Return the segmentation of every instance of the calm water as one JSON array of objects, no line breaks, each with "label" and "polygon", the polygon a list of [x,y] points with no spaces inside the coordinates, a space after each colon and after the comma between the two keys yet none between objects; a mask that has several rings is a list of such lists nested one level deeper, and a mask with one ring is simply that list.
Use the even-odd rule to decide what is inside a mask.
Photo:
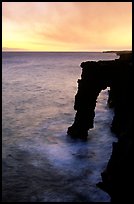
[{"label": "calm water", "polygon": [[110,132],[110,126],[113,115],[112,111],[107,108],[107,89],[101,92],[97,101],[95,121],[95,127],[89,131],[88,142],[74,141],[68,138],[66,134],[67,128],[73,123],[75,112],[73,109],[74,101],[74,97],[77,91],[77,81],[81,74],[81,70],[80,65],[82,61],[93,60],[109,60],[119,58],[113,53],[27,53],[7,52],[2,54],[2,126],[3,134],[2,138],[3,146],[2,150],[3,160],[3,201],[32,202],[102,202],[109,201],[109,196],[105,193],[96,187],[96,183],[101,179],[100,175],[107,163],[111,153],[112,143],[115,139],[114,135]]}]

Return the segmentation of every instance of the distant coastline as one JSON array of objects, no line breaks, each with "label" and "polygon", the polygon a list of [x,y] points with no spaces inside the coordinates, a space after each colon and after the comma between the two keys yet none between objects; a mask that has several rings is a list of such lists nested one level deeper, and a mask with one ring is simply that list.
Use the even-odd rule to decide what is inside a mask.
[{"label": "distant coastline", "polygon": [[116,53],[117,55],[124,54],[128,54],[132,53],[132,50],[124,50],[122,51],[103,51],[103,53]]}]

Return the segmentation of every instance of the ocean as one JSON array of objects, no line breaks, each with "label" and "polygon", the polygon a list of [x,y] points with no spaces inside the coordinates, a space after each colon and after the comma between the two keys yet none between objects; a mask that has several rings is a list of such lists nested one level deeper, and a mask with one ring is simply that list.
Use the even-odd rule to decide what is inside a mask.
[{"label": "ocean", "polygon": [[2,186],[2,190],[3,202],[110,202],[110,198],[108,194],[96,187],[96,183],[101,181],[101,173],[105,168],[110,157],[112,149],[112,144],[116,139],[115,135],[109,131],[113,116],[113,111],[107,107],[108,88],[102,91],[98,97],[96,106],[94,128],[88,131],[88,139],[86,142],[79,140],[74,140],[68,137],[66,132],[69,126],[71,126],[74,120],[75,112],[73,108],[75,96],[77,89],[77,80],[81,78],[81,69],[80,64],[84,61],[112,60],[119,57],[114,53],[88,52],[3,52],[2,55]]}]

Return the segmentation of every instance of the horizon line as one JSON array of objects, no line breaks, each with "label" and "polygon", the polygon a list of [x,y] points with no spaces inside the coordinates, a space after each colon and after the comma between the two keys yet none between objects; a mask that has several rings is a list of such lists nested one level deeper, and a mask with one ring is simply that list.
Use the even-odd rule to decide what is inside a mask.
[{"label": "horizon line", "polygon": [[38,51],[34,50],[2,50],[2,52],[113,52],[126,51],[131,51],[132,53],[132,49],[124,49],[122,50],[108,50],[94,51],[85,51],[87,50],[83,51],[79,50],[80,51],[40,51],[36,50]]}]

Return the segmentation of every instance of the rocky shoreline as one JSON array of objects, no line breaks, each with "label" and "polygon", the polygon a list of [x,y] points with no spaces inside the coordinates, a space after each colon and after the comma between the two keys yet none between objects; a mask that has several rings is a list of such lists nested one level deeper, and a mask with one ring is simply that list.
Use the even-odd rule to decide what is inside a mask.
[{"label": "rocky shoreline", "polygon": [[120,57],[119,59],[108,61],[100,61],[96,62],[90,61],[82,62],[81,64],[82,70],[81,79],[78,79],[78,90],[75,99],[74,108],[76,111],[74,122],[71,127],[69,127],[67,131],[68,135],[74,138],[78,138],[86,140],[88,136],[88,131],[94,127],[95,110],[97,98],[100,92],[108,87],[110,88],[108,101],[109,108],[113,108],[114,112],[114,115],[111,126],[111,131],[114,132],[118,139],[118,142],[114,142],[111,156],[106,167],[105,171],[101,173],[102,178],[102,182],[98,182],[97,186],[109,194],[111,198],[111,202],[122,201],[129,201],[133,200],[132,193],[132,162],[133,136],[132,138],[133,130],[133,124],[132,109],[133,105],[132,98],[133,87],[132,80],[132,52],[116,52]]}]

